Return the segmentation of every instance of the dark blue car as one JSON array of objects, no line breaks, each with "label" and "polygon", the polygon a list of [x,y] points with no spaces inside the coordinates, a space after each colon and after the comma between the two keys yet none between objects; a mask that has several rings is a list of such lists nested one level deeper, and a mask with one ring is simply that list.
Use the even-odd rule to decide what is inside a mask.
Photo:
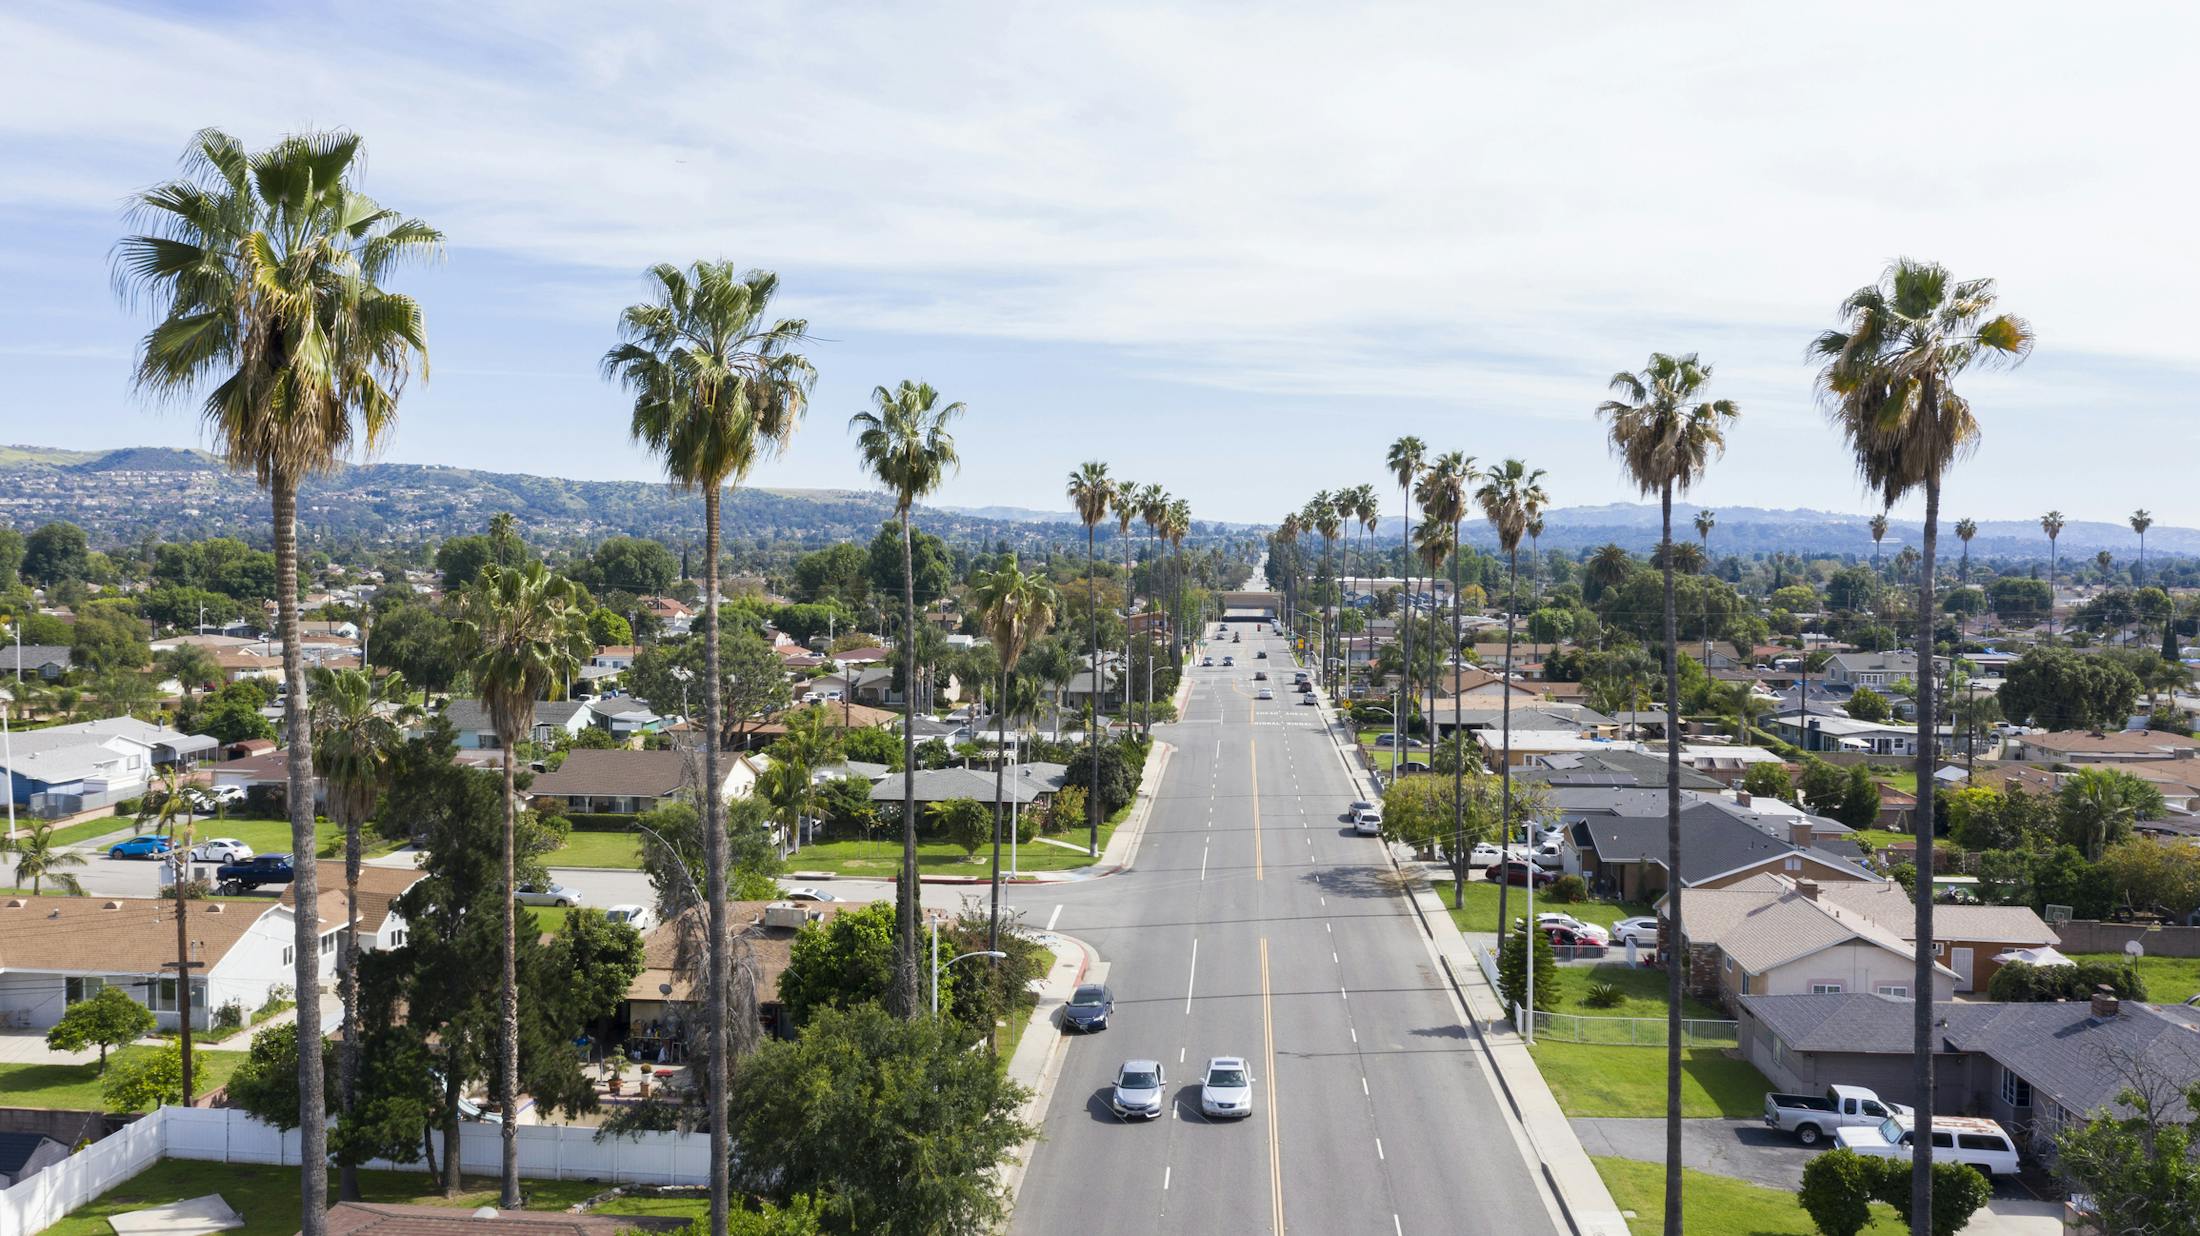
[{"label": "dark blue car", "polygon": [[1112,990],[1101,984],[1083,984],[1078,987],[1065,1007],[1063,1021],[1064,1028],[1086,1032],[1106,1029],[1112,1016],[1113,1008]]},{"label": "dark blue car", "polygon": [[165,856],[171,852],[173,846],[169,837],[158,835],[140,835],[110,847],[109,856],[113,858],[156,858]]}]

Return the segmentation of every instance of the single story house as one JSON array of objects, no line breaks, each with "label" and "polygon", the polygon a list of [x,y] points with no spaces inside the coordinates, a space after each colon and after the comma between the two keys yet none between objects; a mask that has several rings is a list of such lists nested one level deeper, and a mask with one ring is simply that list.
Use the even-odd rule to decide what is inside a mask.
[{"label": "single story house", "polygon": [[632,666],[638,651],[635,645],[603,645],[596,648],[589,661],[590,667],[615,671],[624,671]]},{"label": "single story house", "polygon": [[1754,746],[1711,743],[1683,743],[1679,759],[1683,765],[1729,786],[1739,783],[1750,767],[1760,764],[1784,764],[1784,760],[1769,749]]},{"label": "single story house", "polygon": [[[1048,787],[1043,777],[1006,778],[1002,786],[1002,796],[996,800],[996,775],[993,770],[951,767],[917,771],[913,779],[914,799],[921,809],[926,805],[960,799],[972,799],[988,805],[995,803],[1031,804],[1049,796],[1060,782]],[[904,777],[890,774],[873,784],[869,799],[875,803],[897,807],[904,799]]]},{"label": "single story house", "polygon": [[0,1189],[8,1188],[67,1158],[71,1152],[68,1145],[44,1134],[30,1131],[0,1131]]},{"label": "single story house", "polygon": [[2040,763],[2124,763],[2193,759],[2200,751],[2200,739],[2164,731],[2126,730],[2113,732],[2091,731],[2064,731],[2019,734],[2007,741],[2006,758],[2014,761]]},{"label": "single story house", "polygon": [[[537,775],[528,792],[533,799],[558,802],[569,813],[639,814],[662,806],[701,783],[702,760],[699,752],[680,750],[649,750],[576,748],[568,752],[558,770]],[[721,763],[722,783],[720,792],[725,799],[744,797],[753,791],[759,767],[745,756],[729,753]]]},{"label": "single story house", "polygon": [[[756,995],[760,1020],[773,1037],[792,1038],[795,1029],[778,996],[778,983],[791,962],[791,945],[803,926],[826,922],[850,903],[734,902],[728,908],[734,935],[748,945],[756,973]],[[644,968],[630,985],[618,1018],[630,1029],[653,1021],[677,1023],[693,1012],[701,999],[692,980],[700,973],[700,964],[685,964],[684,952],[699,945],[701,933],[683,943],[683,923],[676,921],[659,924],[644,935]]]},{"label": "single story house", "polygon": [[[452,698],[443,714],[457,732],[456,746],[460,750],[498,750],[500,743],[489,709],[479,700]],[[576,736],[589,725],[592,715],[586,701],[537,701],[534,706],[534,722],[529,736],[536,744],[549,745],[562,736],[569,738]]]},{"label": "single story house", "polygon": [[19,676],[34,676],[49,682],[57,679],[71,669],[71,648],[61,645],[26,644],[19,647],[12,643],[0,644],[0,674],[11,680]]},{"label": "single story house", "polygon": [[[1914,758],[1916,754],[1916,729],[1914,725],[1858,720],[1815,704],[1807,714],[1799,708],[1781,713],[1770,720],[1769,727],[1777,737],[1809,751],[1840,751],[1894,758]],[[1939,732],[1945,737],[1953,731],[1944,729]]]},{"label": "single story house", "polygon": [[586,701],[586,708],[591,715],[589,723],[608,732],[615,738],[626,741],[659,731],[668,721],[655,712],[647,702],[631,696],[600,696]]},{"label": "single story house", "polygon": [[802,684],[803,690],[831,698],[837,692],[837,698],[875,707],[901,703],[901,694],[895,686],[896,671],[887,667],[861,667],[823,675]]},{"label": "single story house", "polygon": [[[171,899],[9,895],[0,899],[0,938],[8,942],[0,955],[0,1019],[32,1029],[50,1029],[70,1004],[91,997],[104,987],[118,987],[152,1010],[163,1029],[177,1027],[175,905]],[[294,973],[294,917],[289,905],[204,900],[190,905],[186,926],[190,957],[204,966],[191,979],[194,1028],[208,1029],[214,1009],[235,1002],[248,1013],[267,1001],[271,989],[291,983]],[[335,954],[343,924],[329,920],[324,914],[318,933],[322,954]]]},{"label": "single story house", "polygon": [[[1554,787],[1563,786],[1624,788],[1662,786],[1666,779],[1666,756],[1662,748],[1646,750],[1622,745],[1612,745],[1591,750],[1545,754],[1514,770],[1514,779],[1540,782]],[[1679,785],[1684,790],[1718,790],[1721,784],[1683,764],[1679,771]]]},{"label": "single story house", "polygon": [[[1824,676],[1830,681],[1856,687],[1867,687],[1880,691],[1897,681],[1907,679],[1914,681],[1918,673],[1919,660],[1916,652],[1904,651],[1882,652],[1848,652],[1834,654],[1827,663]],[[1945,659],[1935,658],[1935,674],[1946,674]]]},{"label": "single story house", "polygon": [[685,636],[691,631],[697,612],[675,598],[656,596],[642,600],[642,610],[655,620],[661,633],[670,636]]},{"label": "single story house", "polygon": [[[1699,799],[1682,807],[1682,884],[1688,888],[1719,889],[1766,873],[1824,882],[1847,880],[1876,882],[1880,879],[1849,854],[1817,841],[1815,824],[1806,819],[1796,824],[1789,839],[1771,835],[1720,804]],[[1562,806],[1565,867],[1580,874],[1592,889],[1606,890],[1623,900],[1650,900],[1670,887],[1664,790],[1612,791],[1629,797],[1618,813],[1588,812]]]},{"label": "single story house", "polygon": [[[1820,994],[1830,992],[1863,992],[1908,998],[1915,984],[1915,950],[1900,935],[1867,915],[1826,898],[1815,879],[1785,880],[1761,873],[1734,885],[1692,890],[1684,900],[1681,934],[1690,993],[1734,1007],[1739,997],[1761,994]],[[1959,977],[1951,968],[1935,962],[1933,999],[1950,999]]]},{"label": "single story house", "polygon": [[[268,798],[269,809],[280,810],[288,788],[287,751],[272,749],[215,764],[207,770],[213,788],[233,787]],[[325,809],[326,795],[325,779],[317,775],[313,781],[317,809]]]},{"label": "single story house", "polygon": [[159,768],[170,766],[192,766],[212,757],[220,746],[216,738],[189,734],[125,717],[13,732],[6,751],[0,753],[0,770],[7,774],[8,792],[20,812],[51,818],[101,807],[142,794]]},{"label": "single story house", "polygon": [[[2061,938],[2028,906],[1936,904],[1934,908],[1934,960],[1945,963],[1957,976],[1954,992],[1984,991],[2001,964],[1993,959],[2015,949],[2058,946]],[[1910,944],[1915,940],[1915,901],[1898,883],[1829,882],[1821,885],[1821,899],[1868,916]]]},{"label": "single story house", "polygon": [[[362,866],[358,884],[357,927],[360,952],[382,951],[402,947],[408,939],[408,925],[394,903],[427,874],[419,868]],[[347,920],[345,864],[340,860],[316,861],[320,912],[340,928]],[[286,885],[277,901],[286,906],[295,906],[291,888]]]}]

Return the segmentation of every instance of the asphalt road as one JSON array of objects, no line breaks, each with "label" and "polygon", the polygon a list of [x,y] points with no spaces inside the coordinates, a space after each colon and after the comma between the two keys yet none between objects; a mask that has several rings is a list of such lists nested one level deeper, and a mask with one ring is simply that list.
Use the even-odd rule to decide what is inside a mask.
[{"label": "asphalt road", "polygon": [[[1198,669],[1184,720],[1159,731],[1175,747],[1131,871],[1081,885],[1017,891],[1029,920],[1087,941],[1101,954],[1118,1006],[1112,1028],[1070,1042],[1014,1219],[1015,1232],[1430,1233],[1474,1230],[1551,1234],[1558,1230],[1513,1127],[1375,838],[1353,835],[1341,817],[1355,792],[1317,709],[1296,704],[1283,642],[1242,624],[1246,642],[1214,648],[1238,658],[1236,668]],[[1157,1058],[1167,1069],[1170,1114],[1144,1128],[1121,1123],[1105,1103],[1116,1067],[1128,1058]],[[1199,1115],[1197,1078],[1212,1055],[1242,1055],[1252,1062],[1256,1114],[1232,1125],[1210,1123]],[[1277,699],[1257,702],[1252,672],[1268,667]]]}]

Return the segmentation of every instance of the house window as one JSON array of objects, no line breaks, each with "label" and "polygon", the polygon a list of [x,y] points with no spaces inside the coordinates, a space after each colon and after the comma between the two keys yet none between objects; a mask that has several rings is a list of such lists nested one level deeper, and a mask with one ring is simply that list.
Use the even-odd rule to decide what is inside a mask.
[{"label": "house window", "polygon": [[[177,1012],[176,980],[165,976],[154,981],[150,989],[151,1000],[149,1006],[155,1012]],[[195,1011],[206,1009],[206,981],[202,979],[192,979],[190,991]]]},{"label": "house window", "polygon": [[1811,994],[1817,995],[1828,994],[1840,994],[1844,992],[1844,985],[1837,982],[1811,984]]},{"label": "house window", "polygon": [[2004,1102],[2014,1109],[2030,1109],[2033,1105],[2033,1093],[2031,1084],[2005,1067],[2002,1071],[2001,1088],[2001,1096]]},{"label": "house window", "polygon": [[326,955],[334,953],[337,943],[337,933],[331,933],[320,937],[320,945],[319,950],[321,954]]},{"label": "house window", "polygon": [[1909,998],[1910,988],[1904,984],[1879,984],[1874,987],[1875,994],[1898,998]]},{"label": "house window", "polygon": [[105,985],[104,979],[97,977],[70,977],[65,980],[65,1002],[71,1005],[95,997]]},{"label": "house window", "polygon": [[282,948],[281,964],[286,967],[295,965],[295,946],[287,945]]},{"label": "house window", "polygon": [[1785,870],[1791,872],[1799,872],[1802,868],[1802,863],[1800,858],[1791,856],[1785,859],[1783,865]]}]

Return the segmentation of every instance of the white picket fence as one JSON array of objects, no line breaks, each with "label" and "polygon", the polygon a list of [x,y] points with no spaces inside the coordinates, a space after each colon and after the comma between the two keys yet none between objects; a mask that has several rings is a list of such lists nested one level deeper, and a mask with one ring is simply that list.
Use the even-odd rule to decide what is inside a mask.
[{"label": "white picket fence", "polygon": [[[299,1137],[296,1131],[282,1132],[236,1110],[165,1107],[0,1194],[0,1236],[31,1236],[163,1157],[234,1164],[299,1165]],[[595,1140],[595,1130],[583,1127],[522,1125],[518,1128],[519,1175],[542,1179],[595,1179],[608,1183],[705,1184],[708,1177],[708,1137],[702,1134],[644,1132],[635,1137]],[[501,1136],[495,1124],[468,1122],[462,1128],[460,1163],[465,1173],[494,1176],[501,1170]],[[426,1164],[374,1161],[368,1167],[424,1173]]]}]

